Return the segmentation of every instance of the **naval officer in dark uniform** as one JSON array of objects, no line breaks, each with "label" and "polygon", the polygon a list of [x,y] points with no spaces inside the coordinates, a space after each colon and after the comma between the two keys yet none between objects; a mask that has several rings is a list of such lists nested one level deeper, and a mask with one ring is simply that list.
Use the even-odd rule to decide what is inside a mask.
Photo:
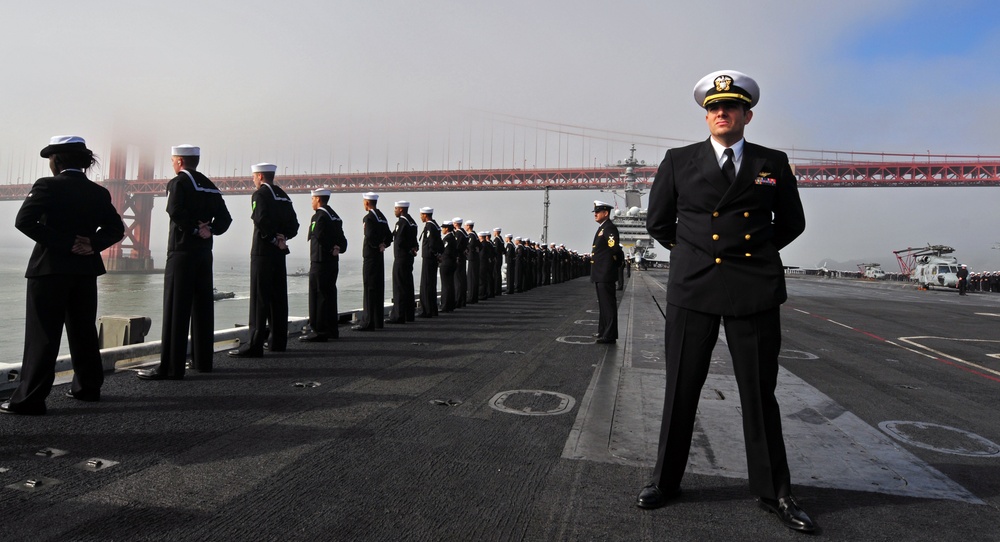
[{"label": "naval officer in dark uniform", "polygon": [[438,316],[437,287],[437,282],[439,259],[443,249],[443,245],[441,237],[441,228],[433,218],[434,209],[430,207],[421,207],[420,212],[420,217],[424,225],[420,238],[422,265],[420,283],[420,301],[421,311],[420,316],[426,318]]},{"label": "naval officer in dark uniform", "polygon": [[650,195],[647,228],[652,237],[671,251],[671,267],[668,281],[665,339],[666,347],[666,390],[657,461],[651,483],[640,492],[636,503],[643,508],[656,508],[678,493],[687,462],[698,403],[722,320],[740,394],[750,486],[761,507],[776,514],[786,527],[807,533],[815,529],[814,523],[793,499],[778,406],[775,396],[781,338],[779,307],[787,298],[780,251],[804,231],[805,219],[795,179],[785,153],[747,142],[744,138],[745,125],[751,121],[759,95],[758,83],[743,73],[726,70],[708,74],[694,88],[695,101],[704,108],[711,137],[704,142],[669,150],[658,169]]},{"label": "naval officer in dark uniform", "polygon": [[600,201],[594,201],[593,211],[595,219],[599,226],[593,241],[590,278],[596,287],[599,309],[599,322],[596,342],[602,344],[614,344],[618,337],[617,304],[615,290],[615,283],[618,278],[618,272],[624,261],[624,255],[618,230],[610,216],[613,205]]},{"label": "naval officer in dark uniform", "polygon": [[189,328],[192,345],[192,367],[200,372],[209,372],[213,369],[214,342],[213,237],[225,233],[233,221],[220,192],[214,183],[196,169],[200,161],[200,148],[192,145],[172,146],[172,166],[176,176],[168,183],[166,211],[170,218],[170,227],[164,276],[164,296],[160,364],[156,368],[137,371],[139,378],[149,380],[179,380],[184,377]]},{"label": "naval officer in dark uniform", "polygon": [[41,158],[48,158],[52,176],[36,180],[16,216],[15,227],[36,242],[25,275],[27,279],[25,338],[19,384],[8,402],[0,403],[0,413],[41,415],[46,413],[46,400],[55,379],[55,366],[64,324],[69,342],[74,378],[67,395],[83,401],[99,401],[104,378],[103,367],[95,324],[98,298],[96,277],[106,272],[100,252],[122,239],[125,228],[107,189],[87,179],[85,172],[97,162],[84,139],[77,136],[55,136],[40,153]]},{"label": "naval officer in dark uniform", "polygon": [[311,204],[314,214],[311,220],[308,235],[310,246],[309,290],[309,318],[310,332],[298,338],[303,342],[324,342],[330,339],[339,339],[337,297],[337,281],[339,273],[339,256],[347,251],[347,240],[344,233],[342,220],[329,205],[331,194],[330,190],[324,188],[311,191]]},{"label": "naval officer in dark uniform", "polygon": [[363,195],[363,207],[367,211],[363,219],[363,233],[364,237],[362,250],[363,264],[363,311],[358,323],[351,328],[356,331],[371,331],[384,328],[384,251],[393,242],[392,231],[384,214],[377,208],[378,194],[370,192]]},{"label": "naval officer in dark uniform", "polygon": [[386,323],[401,324],[414,321],[415,317],[415,296],[413,275],[414,259],[419,250],[418,235],[418,227],[415,221],[409,213],[410,202],[404,200],[394,202],[394,214],[398,219],[393,232],[393,253],[394,257],[392,271],[393,305]]},{"label": "naval officer in dark uniform", "polygon": [[256,189],[251,198],[252,218],[254,226],[251,250],[250,269],[249,344],[241,349],[229,351],[229,355],[235,357],[262,357],[265,344],[272,353],[286,351],[288,332],[288,311],[286,258],[289,251],[286,243],[297,234],[299,226],[291,199],[274,181],[277,165],[269,163],[251,165],[252,179]]}]

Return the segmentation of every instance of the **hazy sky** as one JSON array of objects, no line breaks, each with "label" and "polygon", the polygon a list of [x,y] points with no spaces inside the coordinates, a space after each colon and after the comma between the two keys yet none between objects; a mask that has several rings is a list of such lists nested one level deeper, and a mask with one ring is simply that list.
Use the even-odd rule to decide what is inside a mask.
[{"label": "hazy sky", "polygon": [[[0,182],[29,182],[45,171],[37,152],[53,134],[79,134],[105,159],[114,140],[155,149],[157,177],[167,176],[169,145],[189,142],[203,147],[203,168],[210,176],[247,175],[249,164],[268,160],[296,172],[477,167],[592,164],[625,159],[629,142],[638,143],[640,159],[657,164],[666,148],[708,137],[703,114],[691,97],[692,86],[703,74],[722,68],[744,71],[758,80],[763,93],[746,138],[781,149],[987,155],[1000,155],[1000,110],[992,96],[1000,81],[1000,4],[990,0],[899,0],[826,2],[790,0],[692,2],[560,0],[288,1],[51,1],[5,3],[0,46],[6,52],[4,85],[0,89]],[[783,252],[786,263],[809,266],[828,260],[873,260],[892,265],[891,250],[930,243],[950,244],[974,267],[1000,269],[996,205],[1000,189],[806,189],[807,232]],[[486,194],[390,194],[440,209],[442,216],[474,216],[483,228],[496,224],[533,238],[541,234],[542,193]],[[579,249],[588,249],[595,227],[588,202],[609,194],[553,191],[549,238]],[[233,197],[230,206],[239,221],[222,250],[249,251],[248,199]],[[361,211],[357,196],[337,196],[333,202],[359,241]],[[154,250],[162,250],[167,232],[154,224]],[[1,227],[13,244],[25,242],[8,221]],[[10,217],[18,204],[2,203],[0,211]],[[303,197],[300,222],[307,222],[310,213]],[[163,198],[153,212],[163,224]]]}]

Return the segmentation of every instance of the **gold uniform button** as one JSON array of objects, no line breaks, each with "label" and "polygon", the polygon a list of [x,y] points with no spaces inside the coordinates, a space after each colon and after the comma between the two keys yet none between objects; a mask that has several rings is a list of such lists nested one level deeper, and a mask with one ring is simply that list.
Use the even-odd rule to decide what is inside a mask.
[{"label": "gold uniform button", "polygon": [[713,212],[712,216],[714,217],[718,217],[719,215],[719,213],[717,212]]},{"label": "gold uniform button", "polygon": [[716,258],[715,261],[716,264],[720,264],[722,263],[722,259],[720,258]]},{"label": "gold uniform button", "polygon": [[719,235],[717,234],[713,234],[712,239],[716,241],[719,240]]},{"label": "gold uniform button", "polygon": [[751,253],[745,253],[745,257],[751,257]]},{"label": "gold uniform button", "polygon": [[751,215],[750,214],[749,212],[745,212],[744,215],[745,218],[747,218]]},{"label": "gold uniform button", "polygon": [[748,240],[752,239],[750,234],[746,234],[748,235],[745,235],[745,239]]}]

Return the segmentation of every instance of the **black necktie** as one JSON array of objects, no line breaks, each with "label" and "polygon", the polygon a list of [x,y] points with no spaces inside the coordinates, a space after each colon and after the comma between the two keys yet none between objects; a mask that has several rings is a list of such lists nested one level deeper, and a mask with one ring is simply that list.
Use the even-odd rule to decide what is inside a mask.
[{"label": "black necktie", "polygon": [[722,171],[728,182],[731,184],[735,181],[736,175],[734,161],[734,151],[730,148],[725,148],[724,153],[726,159],[722,166]]}]

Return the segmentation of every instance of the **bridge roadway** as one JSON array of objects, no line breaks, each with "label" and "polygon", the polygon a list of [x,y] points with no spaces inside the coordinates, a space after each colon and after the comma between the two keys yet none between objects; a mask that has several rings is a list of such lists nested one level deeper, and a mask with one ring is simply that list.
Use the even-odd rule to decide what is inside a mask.
[{"label": "bridge roadway", "polygon": [[[291,346],[292,351],[255,360],[233,360],[219,353],[213,374],[192,374],[184,382],[143,382],[126,369],[108,377],[101,403],[80,403],[62,396],[57,386],[45,417],[0,416],[0,540],[801,540],[756,506],[747,491],[738,401],[727,354],[721,338],[700,409],[696,440],[682,498],[665,508],[647,512],[634,507],[634,497],[650,475],[663,391],[661,306],[664,299],[665,271],[635,272],[620,299],[621,341],[612,346],[592,344],[597,308],[592,286],[584,279],[493,300],[433,319],[369,334],[344,330],[340,342]],[[830,540],[995,540],[1000,529],[999,440],[1000,296],[917,291],[894,285],[811,278],[789,278],[790,301],[783,307],[784,340],[779,394],[796,494]],[[24,487],[28,478],[42,481],[34,490]]]}]

